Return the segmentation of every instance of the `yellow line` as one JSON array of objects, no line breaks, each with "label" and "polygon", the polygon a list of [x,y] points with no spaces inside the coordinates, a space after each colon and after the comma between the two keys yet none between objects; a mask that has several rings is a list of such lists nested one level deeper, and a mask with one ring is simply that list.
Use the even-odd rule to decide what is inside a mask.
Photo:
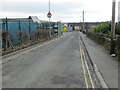
[{"label": "yellow line", "polygon": [[[94,90],[94,85],[92,79],[88,66],[87,61],[86,63],[86,59],[85,60],[85,62],[87,69],[89,76],[92,87]],[[83,53],[84,59],[85,57],[86,58],[85,55],[84,50]]]},{"label": "yellow line", "polygon": [[84,74],[85,84],[86,82],[86,87],[88,90],[88,84],[86,76],[85,68],[82,56],[82,49],[80,45],[80,37],[79,39],[79,43],[80,53],[80,57],[82,58],[80,58],[82,62],[82,66]]},{"label": "yellow line", "polygon": [[13,55],[9,57],[4,59],[0,59],[1,62],[0,63],[1,64],[6,62],[17,57],[29,52],[34,50],[38,48],[51,43],[55,41],[56,41],[61,38],[61,37],[48,42],[38,46],[25,51],[19,53],[15,55]]}]

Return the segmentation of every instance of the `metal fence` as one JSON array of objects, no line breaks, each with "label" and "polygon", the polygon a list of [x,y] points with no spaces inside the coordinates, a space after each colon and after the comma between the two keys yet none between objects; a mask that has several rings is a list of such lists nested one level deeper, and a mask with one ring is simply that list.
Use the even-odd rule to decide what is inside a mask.
[{"label": "metal fence", "polygon": [[49,31],[47,30],[51,30],[51,32],[52,38],[56,36],[55,30],[52,28],[56,25],[57,25],[58,35],[59,35],[63,34],[61,33],[62,29],[62,24],[59,22],[51,22],[50,25],[51,29],[49,29],[48,24],[48,22],[47,21],[43,23],[40,23],[34,22],[30,19],[9,19],[5,18],[7,19],[0,19],[0,30],[1,28],[0,32],[1,34],[0,41],[1,45],[0,43],[0,48],[3,48],[1,49],[6,50],[6,48],[12,47],[12,48],[17,45],[22,45],[20,44],[25,43],[30,41],[34,41],[33,42],[40,40],[38,41],[43,41],[49,39],[50,39]]}]

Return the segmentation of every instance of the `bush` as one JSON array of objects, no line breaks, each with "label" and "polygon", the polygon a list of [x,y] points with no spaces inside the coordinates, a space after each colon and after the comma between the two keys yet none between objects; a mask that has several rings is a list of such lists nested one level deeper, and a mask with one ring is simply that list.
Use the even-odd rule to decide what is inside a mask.
[{"label": "bush", "polygon": [[120,36],[118,36],[117,43],[117,49],[118,59],[120,62]]},{"label": "bush", "polygon": [[101,33],[109,34],[108,33],[110,32],[111,28],[111,22],[106,22],[104,23],[103,23],[99,25],[94,28],[94,32]]},{"label": "bush", "polygon": [[116,34],[120,35],[120,24],[116,24]]},{"label": "bush", "polygon": [[[104,23],[103,23],[99,25],[94,28],[94,32],[106,34],[110,34],[111,30],[111,22],[106,22]],[[115,30],[116,34],[120,35],[120,24],[116,24],[115,27],[116,27]]]}]

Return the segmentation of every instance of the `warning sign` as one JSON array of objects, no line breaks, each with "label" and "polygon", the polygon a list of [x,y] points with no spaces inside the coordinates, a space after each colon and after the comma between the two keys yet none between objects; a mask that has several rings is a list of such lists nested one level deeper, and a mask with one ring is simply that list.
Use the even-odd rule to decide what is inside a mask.
[{"label": "warning sign", "polygon": [[47,15],[48,18],[51,18],[52,15],[50,11],[49,11]]}]

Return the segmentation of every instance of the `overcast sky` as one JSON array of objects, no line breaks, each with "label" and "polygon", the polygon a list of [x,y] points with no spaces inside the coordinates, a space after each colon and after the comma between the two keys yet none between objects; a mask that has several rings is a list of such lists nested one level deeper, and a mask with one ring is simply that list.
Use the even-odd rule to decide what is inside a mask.
[{"label": "overcast sky", "polygon": [[[63,22],[78,22],[82,21],[82,12],[84,9],[85,13],[85,22],[94,22],[109,21],[111,20],[112,6],[112,0],[51,0],[51,10],[52,16],[51,20],[54,21],[59,21],[61,20]],[[25,17],[25,18],[29,16],[38,16],[39,19],[44,20],[48,20],[47,16],[48,10],[48,1],[50,0],[0,0],[1,7],[0,10],[0,18],[10,17],[14,18],[19,17]],[[120,1],[120,0],[116,0],[116,22],[118,19],[118,1]]]}]

